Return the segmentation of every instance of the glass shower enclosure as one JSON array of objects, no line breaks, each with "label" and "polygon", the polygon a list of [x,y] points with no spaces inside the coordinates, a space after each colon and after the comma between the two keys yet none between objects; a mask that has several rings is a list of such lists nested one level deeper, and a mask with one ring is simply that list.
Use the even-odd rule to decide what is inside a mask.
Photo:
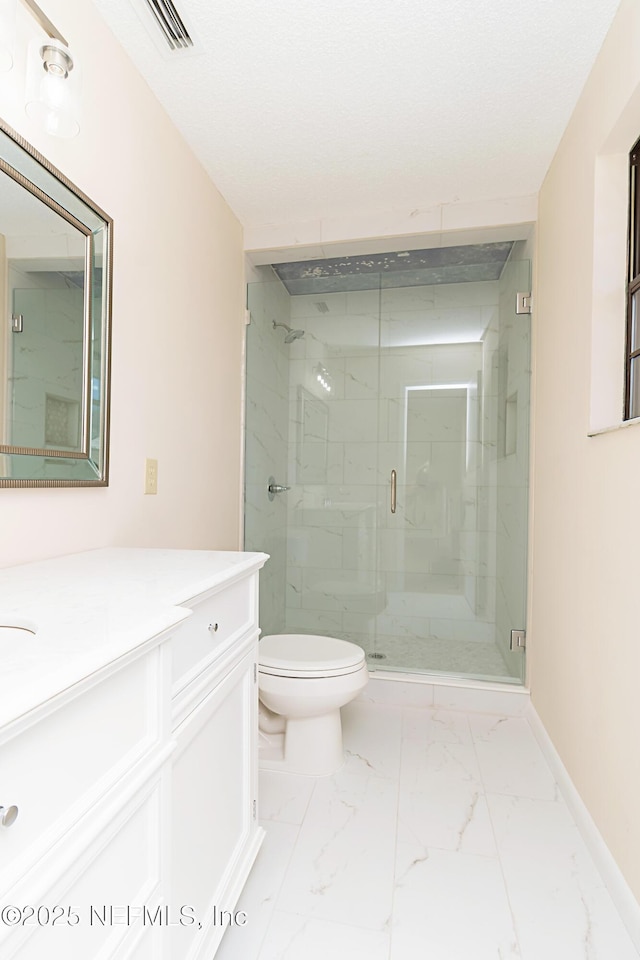
[{"label": "glass shower enclosure", "polygon": [[526,629],[530,342],[530,316],[516,313],[516,293],[530,291],[530,265],[515,243],[492,279],[473,279],[473,270],[404,269],[396,258],[394,270],[365,272],[343,257],[342,268],[319,284],[311,266],[300,264],[299,279],[279,278],[267,267],[268,280],[249,285],[248,299],[251,321],[247,329],[245,487],[245,548],[270,553],[261,584],[260,620],[263,633],[321,633],[353,641],[365,648],[370,669],[523,683],[524,651],[513,643],[512,632]]}]

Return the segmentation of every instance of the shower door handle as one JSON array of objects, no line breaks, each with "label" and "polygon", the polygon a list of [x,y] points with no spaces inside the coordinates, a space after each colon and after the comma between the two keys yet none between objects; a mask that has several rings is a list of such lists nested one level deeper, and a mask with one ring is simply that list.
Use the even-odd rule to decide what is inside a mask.
[{"label": "shower door handle", "polygon": [[396,499],[397,477],[397,473],[395,469],[391,469],[391,500],[390,505],[391,513],[394,514],[396,513]]}]

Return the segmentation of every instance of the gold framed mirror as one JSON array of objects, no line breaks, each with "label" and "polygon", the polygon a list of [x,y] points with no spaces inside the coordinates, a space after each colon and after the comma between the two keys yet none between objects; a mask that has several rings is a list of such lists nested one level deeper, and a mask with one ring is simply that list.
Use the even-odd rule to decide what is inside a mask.
[{"label": "gold framed mirror", "polygon": [[0,121],[0,301],[3,305],[0,329],[0,487],[108,485],[108,472],[112,258],[112,220],[9,126]]}]

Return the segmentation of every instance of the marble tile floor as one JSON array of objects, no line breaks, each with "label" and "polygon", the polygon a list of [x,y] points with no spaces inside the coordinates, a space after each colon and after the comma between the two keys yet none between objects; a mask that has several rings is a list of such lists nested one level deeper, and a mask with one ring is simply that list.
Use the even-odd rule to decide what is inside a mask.
[{"label": "marble tile floor", "polygon": [[267,835],[237,907],[247,913],[247,926],[228,928],[215,960],[638,960],[638,955],[588,852],[525,718],[389,705],[359,700],[342,710],[347,762],[334,777],[316,778],[261,771],[260,814]]}]

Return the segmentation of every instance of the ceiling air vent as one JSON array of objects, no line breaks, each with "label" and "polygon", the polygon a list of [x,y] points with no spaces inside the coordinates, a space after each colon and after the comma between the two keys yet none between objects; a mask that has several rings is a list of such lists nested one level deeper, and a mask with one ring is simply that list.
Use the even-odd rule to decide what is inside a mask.
[{"label": "ceiling air vent", "polygon": [[171,51],[187,50],[193,46],[193,41],[180,15],[171,0],[144,0],[155,22],[159,28]]}]

